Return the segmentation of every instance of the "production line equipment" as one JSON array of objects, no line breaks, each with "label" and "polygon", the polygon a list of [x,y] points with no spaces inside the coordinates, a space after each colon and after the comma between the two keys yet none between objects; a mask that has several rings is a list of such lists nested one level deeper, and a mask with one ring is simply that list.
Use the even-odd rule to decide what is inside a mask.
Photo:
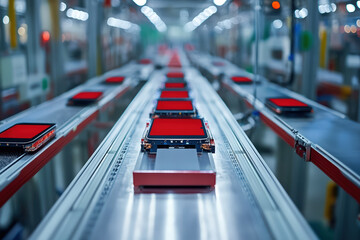
[{"label": "production line equipment", "polygon": [[134,187],[160,187],[158,186],[167,187],[171,186],[186,187],[192,186],[197,187],[203,186],[214,187],[216,180],[216,175],[212,158],[210,154],[215,152],[215,143],[210,131],[208,124],[204,119],[198,116],[197,111],[190,96],[190,88],[188,88],[182,72],[170,72],[166,74],[167,81],[162,85],[165,87],[160,90],[160,95],[156,102],[154,109],[150,115],[151,119],[147,124],[141,141],[141,150],[145,154],[138,159],[138,163],[133,173],[134,183]]},{"label": "production line equipment", "polygon": [[0,125],[0,207],[23,185],[30,179],[67,144],[98,116],[100,112],[104,111],[127,91],[138,84],[138,80],[135,76],[139,68],[138,64],[130,63],[121,68],[110,71],[101,76],[91,79],[85,83],[57,97],[2,121]]},{"label": "production line equipment", "polygon": [[[31,236],[32,239],[163,239],[316,239],[315,235],[250,141],[224,103],[205,78],[194,68],[186,67],[179,68],[176,59],[186,60],[181,52],[168,69],[156,70],[128,107],[101,144]],[[161,93],[169,79],[166,74],[173,71],[183,72],[188,94],[184,97],[160,98]],[[184,137],[192,134],[205,134],[211,145],[217,149],[204,147],[200,141],[187,145]],[[157,112],[160,101],[190,101],[191,105],[185,104],[194,110],[187,115],[178,102],[167,103],[165,109],[172,112]],[[144,138],[154,135],[162,136],[148,148]],[[163,138],[164,133],[174,135],[174,131],[178,139]],[[185,89],[176,88],[179,93]],[[207,135],[211,128],[211,135]],[[210,124],[208,129],[206,121]]]},{"label": "production line equipment", "polygon": [[[257,78],[252,74],[228,62],[224,66],[220,67],[211,66],[212,57],[207,55],[192,53],[190,55],[193,63],[203,70],[204,75],[208,76],[212,73],[218,76],[223,75],[219,79],[223,87],[236,95],[240,96],[244,101],[246,108],[254,110],[259,114],[261,120],[285,141],[288,145],[292,147],[298,155],[306,161],[314,164],[348,193],[358,202],[360,202],[360,164],[358,164],[358,157],[360,153],[360,146],[359,142],[360,130],[360,124],[349,119],[344,115],[328,108],[297,93],[268,81],[266,78],[259,76]],[[253,89],[256,84],[256,93]],[[219,59],[213,57],[213,61]]]}]

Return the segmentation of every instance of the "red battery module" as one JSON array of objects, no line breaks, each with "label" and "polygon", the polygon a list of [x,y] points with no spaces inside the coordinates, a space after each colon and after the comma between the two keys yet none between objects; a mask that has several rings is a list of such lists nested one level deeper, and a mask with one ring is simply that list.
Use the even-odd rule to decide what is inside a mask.
[{"label": "red battery module", "polygon": [[55,137],[55,124],[51,123],[18,123],[1,132],[0,135],[0,147],[14,147],[23,148],[25,151],[30,152],[35,151],[46,143],[54,137]]}]

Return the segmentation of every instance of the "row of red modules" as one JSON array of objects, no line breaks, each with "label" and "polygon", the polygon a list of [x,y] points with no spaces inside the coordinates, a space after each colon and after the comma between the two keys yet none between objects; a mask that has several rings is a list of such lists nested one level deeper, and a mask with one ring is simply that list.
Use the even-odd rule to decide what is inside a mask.
[{"label": "row of red modules", "polygon": [[[197,187],[214,187],[216,180],[216,174],[213,166],[212,159],[209,155],[211,152],[215,152],[215,144],[207,123],[199,116],[192,97],[191,86],[186,80],[184,73],[180,67],[175,70],[172,67],[166,75],[166,80],[162,85],[159,97],[153,110],[150,114],[151,120],[147,125],[143,136],[141,140],[141,149],[144,153],[139,159],[133,174],[134,187],[172,187],[176,186]],[[178,59],[175,56],[171,59]]]}]

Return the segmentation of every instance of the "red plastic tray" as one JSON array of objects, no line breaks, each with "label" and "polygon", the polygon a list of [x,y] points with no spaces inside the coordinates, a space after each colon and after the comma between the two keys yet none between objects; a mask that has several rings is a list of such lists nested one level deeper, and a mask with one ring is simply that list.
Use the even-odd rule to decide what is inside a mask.
[{"label": "red plastic tray", "polygon": [[180,72],[169,72],[168,74],[167,72],[167,77],[170,78],[184,78],[184,73]]},{"label": "red plastic tray", "polygon": [[72,97],[72,99],[77,100],[95,100],[101,97],[103,93],[101,92],[81,92],[77,94]]},{"label": "red plastic tray", "polygon": [[162,91],[161,96],[160,94],[160,98],[189,98],[189,95],[188,91]]},{"label": "red plastic tray", "polygon": [[116,76],[112,77],[108,77],[105,81],[107,83],[122,83],[125,79],[125,77],[123,76]]},{"label": "red plastic tray", "polygon": [[298,100],[291,98],[270,98],[269,100],[274,104],[280,107],[308,107],[308,105]]},{"label": "red plastic tray", "polygon": [[165,88],[185,88],[185,83],[165,83]]},{"label": "red plastic tray", "polygon": [[235,82],[236,83],[251,83],[253,82],[252,79],[248,78],[249,77],[239,76],[234,76],[230,78],[232,79],[231,80]]},{"label": "red plastic tray", "polygon": [[28,141],[33,139],[45,132],[45,131],[53,126],[54,125],[46,124],[17,124],[13,126],[0,133],[0,139],[11,139],[15,140],[17,139],[26,140]]},{"label": "red plastic tray", "polygon": [[182,110],[189,111],[193,110],[193,106],[191,101],[190,100],[182,101],[171,101],[159,100],[157,104],[156,110],[162,111],[167,110],[171,111],[174,110]]},{"label": "red plastic tray", "polygon": [[165,118],[164,119],[160,118],[155,118],[152,123],[149,135],[150,137],[163,136],[206,136],[202,120],[200,119],[177,119],[173,118],[169,119]]}]

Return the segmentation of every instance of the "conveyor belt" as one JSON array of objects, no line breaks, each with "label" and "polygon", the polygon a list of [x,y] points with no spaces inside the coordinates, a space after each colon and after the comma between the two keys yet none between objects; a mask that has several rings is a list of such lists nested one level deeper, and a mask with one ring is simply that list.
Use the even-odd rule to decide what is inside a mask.
[{"label": "conveyor belt", "polygon": [[[348,119],[344,116],[325,107],[300,95],[263,80],[258,86],[257,93],[256,109],[261,112],[261,119],[285,140],[292,147],[297,148],[296,140],[302,138],[311,146],[311,150],[307,154],[307,160],[312,162],[356,199],[360,203],[360,165],[359,161],[360,151],[360,124]],[[297,99],[312,106],[314,110],[310,117],[306,117],[296,118],[276,115],[264,105],[266,98],[273,97],[281,97],[284,96],[291,97]],[[237,85],[228,78],[225,78],[223,82],[226,87],[245,98],[248,103],[253,105],[254,101],[253,92],[253,86]]]},{"label": "conveyor belt", "polygon": [[[256,109],[261,112],[261,119],[270,127],[292,147],[299,151],[304,151],[303,146],[298,145],[299,141],[308,144],[308,152],[306,155],[306,160],[310,161],[318,167],[359,202],[360,202],[360,164],[358,160],[360,153],[360,124],[348,119],[343,115],[327,108],[298,94],[269,82],[265,79],[261,77],[261,84],[258,84],[257,93]],[[253,85],[239,85],[230,80],[230,76],[237,75],[247,76],[253,79],[253,76],[245,71],[224,60],[227,64],[222,68],[210,66],[211,56],[204,60],[205,56],[201,54],[197,58],[197,54],[192,54],[192,59],[206,72],[214,74],[224,74],[223,83],[226,88],[244,98],[250,106],[254,104],[254,89]],[[314,111],[311,117],[306,117],[299,118],[279,116],[274,113],[264,106],[265,100],[270,97],[291,97],[302,101],[312,106]]]},{"label": "conveyor belt", "polygon": [[145,127],[145,123],[155,103],[157,92],[165,78],[165,71],[157,71],[132,102],[108,135],[33,234],[31,239],[193,239],[312,239],[316,238],[287,195],[220,98],[205,79],[194,68],[185,68],[185,72],[192,89],[200,115],[207,119],[213,133],[217,150],[213,156],[217,175],[215,190],[191,193],[191,189],[186,193],[170,191],[161,191],[157,193],[134,193],[132,174],[139,155],[143,154],[140,150],[140,140]]},{"label": "conveyor belt", "polygon": [[[24,154],[23,152],[11,151],[0,151],[0,206],[4,204],[19,188],[37,172],[57,153],[88,124],[98,115],[99,111],[104,109],[109,103],[119,97],[130,88],[136,85],[138,81],[135,75],[140,66],[136,64],[132,63],[120,69],[109,72],[103,76],[95,78],[80,86],[52,100],[27,110],[8,119],[4,120],[0,126],[0,131],[5,129],[14,124],[21,122],[52,123],[56,123],[56,137],[37,152]],[[104,97],[96,104],[87,107],[67,106],[67,102],[70,97],[81,91],[92,91],[104,91]],[[107,76],[123,75],[128,76],[121,85],[105,85],[102,82]]]}]

